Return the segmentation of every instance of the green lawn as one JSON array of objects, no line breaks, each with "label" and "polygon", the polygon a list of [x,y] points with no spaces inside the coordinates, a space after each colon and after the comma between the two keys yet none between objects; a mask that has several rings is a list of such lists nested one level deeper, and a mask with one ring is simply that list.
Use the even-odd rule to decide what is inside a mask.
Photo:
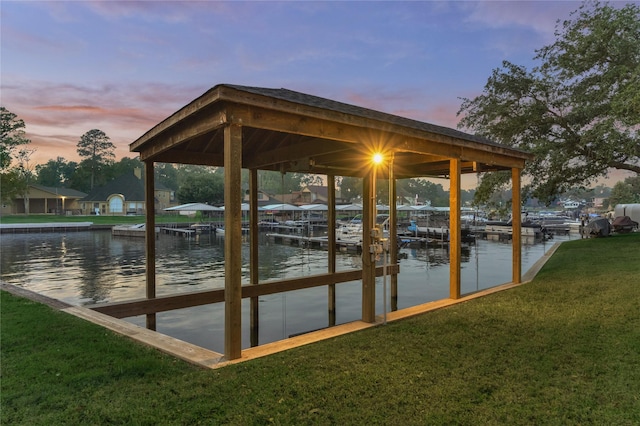
[{"label": "green lawn", "polygon": [[640,233],[563,243],[532,283],[444,309],[217,370],[203,370],[157,352],[74,317],[2,292],[0,344],[2,353],[1,420],[2,425],[111,424],[155,425],[160,424],[227,424],[240,425],[283,424],[496,425],[640,425]]}]

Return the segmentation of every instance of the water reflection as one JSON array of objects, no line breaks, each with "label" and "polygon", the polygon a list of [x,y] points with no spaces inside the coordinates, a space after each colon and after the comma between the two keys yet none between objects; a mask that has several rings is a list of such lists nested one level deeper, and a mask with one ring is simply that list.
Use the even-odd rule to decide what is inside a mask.
[{"label": "water reflection", "polygon": [[[80,305],[143,298],[145,294],[145,245],[143,239],[112,237],[108,231],[69,233],[3,234],[0,243],[0,263],[2,280],[72,304]],[[224,237],[203,235],[197,240],[161,235],[156,246],[157,295],[162,295],[224,287]],[[260,335],[260,344],[328,326],[327,288],[322,287],[259,297]],[[449,297],[449,250],[445,247],[404,248],[399,252],[398,309]],[[218,351],[223,351],[224,305],[217,304],[157,314],[158,331]],[[461,291],[465,294],[511,280],[511,245],[503,242],[480,241],[462,250]],[[327,272],[327,251],[273,243],[261,236],[259,247],[259,277],[261,281],[304,276]],[[361,282],[352,282],[336,285],[336,323],[343,323],[359,319],[361,306]],[[553,242],[522,245],[522,271],[526,270],[541,257]],[[336,269],[340,271],[363,267],[360,255],[349,253],[337,253]],[[249,301],[243,299],[243,347],[249,347]],[[242,254],[243,283],[249,283],[249,245],[244,243]],[[378,278],[376,285],[376,313],[383,313],[382,278]],[[144,317],[127,319],[144,327]]]}]

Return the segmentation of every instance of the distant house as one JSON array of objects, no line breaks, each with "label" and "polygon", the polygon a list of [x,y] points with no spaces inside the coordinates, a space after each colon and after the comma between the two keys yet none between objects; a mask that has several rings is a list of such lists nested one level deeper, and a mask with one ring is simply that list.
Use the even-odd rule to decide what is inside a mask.
[{"label": "distant house", "polygon": [[[258,191],[258,206],[267,205],[282,202],[281,200],[263,191]],[[250,195],[248,189],[244,194],[243,202],[248,203],[250,202]]]},{"label": "distant house", "polygon": [[289,194],[282,194],[273,196],[280,202],[295,205],[316,204],[328,204],[328,186],[309,185],[298,191],[294,191]]},{"label": "distant house", "polygon": [[[327,186],[317,185],[309,185],[298,191],[294,191],[288,194],[273,195],[272,199],[276,200],[270,203],[276,202],[296,205],[315,204],[328,204],[328,193],[329,189]],[[335,199],[336,204],[347,204],[350,200],[342,198],[340,189],[337,187]]]},{"label": "distant house", "polygon": [[303,188],[300,192],[300,204],[328,204],[328,186],[310,185]]},{"label": "distant house", "polygon": [[[87,196],[80,200],[80,207],[83,214],[88,215],[92,214],[107,215],[121,215],[144,214],[146,206],[145,201],[144,182],[143,182],[140,169],[136,169],[135,171],[124,174],[102,186],[93,189]],[[155,182],[154,207],[154,212],[161,212],[165,208],[170,207],[173,200],[173,191],[160,183]]]},{"label": "distant house", "polygon": [[80,209],[78,201],[88,194],[73,189],[58,187],[49,187],[35,184],[31,184],[29,188],[27,199],[28,199],[28,207],[23,197],[13,199],[10,203],[3,204],[1,210],[2,214],[71,214],[80,214]]}]

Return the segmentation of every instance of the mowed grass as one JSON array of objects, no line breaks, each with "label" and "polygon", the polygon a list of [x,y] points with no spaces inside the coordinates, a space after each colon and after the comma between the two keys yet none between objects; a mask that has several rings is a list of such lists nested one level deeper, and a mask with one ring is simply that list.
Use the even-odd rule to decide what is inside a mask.
[{"label": "mowed grass", "polygon": [[640,425],[640,233],[563,243],[532,283],[440,310],[214,371],[197,368],[69,315],[2,292],[1,321],[2,380],[1,385],[1,423],[10,425],[101,424],[167,424],[298,425],[302,424],[475,425]]}]

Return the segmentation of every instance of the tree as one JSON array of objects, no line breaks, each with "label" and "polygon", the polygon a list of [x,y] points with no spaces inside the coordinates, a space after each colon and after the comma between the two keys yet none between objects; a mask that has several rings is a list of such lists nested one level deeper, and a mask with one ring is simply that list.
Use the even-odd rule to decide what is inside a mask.
[{"label": "tree", "polygon": [[[1,198],[3,202],[8,202],[22,195],[24,195],[31,177],[31,170],[28,163],[29,158],[33,151],[25,148],[22,149],[18,148],[31,142],[25,136],[25,122],[9,111],[5,107],[0,107],[0,182]],[[12,161],[15,156],[18,160],[18,166],[12,166]]]},{"label": "tree", "polygon": [[84,160],[80,162],[80,167],[88,168],[90,171],[90,189],[94,189],[95,178],[96,174],[102,170],[105,165],[109,165],[115,158],[115,145],[111,142],[109,138],[103,131],[96,129],[92,129],[83,135],[77,145],[77,151],[79,155]]},{"label": "tree", "polygon": [[36,165],[35,169],[37,176],[36,182],[42,185],[52,187],[68,187],[78,165],[76,162],[68,162],[62,157],[58,157],[54,160],[48,160],[48,162],[44,164]]},{"label": "tree", "polygon": [[155,180],[158,182],[175,191],[178,189],[178,172],[176,168],[170,163],[156,163],[154,167]]},{"label": "tree", "polygon": [[25,137],[25,124],[22,119],[18,119],[16,114],[10,112],[4,107],[0,107],[0,172],[10,167],[14,153],[18,146],[21,145],[30,143],[30,140]]},{"label": "tree", "polygon": [[283,173],[272,171],[258,171],[258,183],[259,189],[271,194],[288,194],[301,189],[302,181],[305,176],[312,176],[293,172]]},{"label": "tree", "polygon": [[30,163],[30,159],[32,155],[36,150],[23,148],[24,149],[20,149],[16,157],[17,165],[15,169],[18,177],[16,191],[17,195],[23,199],[25,213],[29,214],[30,210],[29,205],[30,200],[29,195],[30,191],[29,187],[34,179],[33,167]]},{"label": "tree", "polygon": [[220,174],[209,173],[203,174],[199,173],[187,176],[181,185],[176,194],[181,203],[186,203],[197,202],[213,204],[224,204],[224,183],[223,178]]},{"label": "tree", "polygon": [[127,173],[134,173],[137,168],[140,172],[142,177],[144,174],[144,164],[140,161],[138,157],[128,158],[130,157],[123,157],[117,162],[108,165],[108,167],[104,167],[109,180],[112,180]]},{"label": "tree", "polygon": [[398,181],[398,188],[409,194],[417,194],[420,200],[426,200],[430,202],[432,206],[449,206],[449,193],[445,191],[441,184],[436,184],[426,179],[420,178],[411,178],[413,179],[402,180]]},{"label": "tree", "polygon": [[[458,127],[469,129],[499,143],[523,149],[536,155],[526,166],[522,174],[530,181],[525,192],[547,202],[570,187],[586,185],[599,177],[606,176],[609,169],[620,169],[640,173],[640,144],[638,132],[640,121],[640,11],[639,5],[629,4],[619,9],[596,2],[587,1],[571,14],[572,19],[557,24],[554,43],[537,51],[534,59],[541,63],[530,71],[504,60],[502,68],[494,70],[481,95],[473,99],[464,98],[458,115],[463,115]],[[484,175],[476,193],[479,201],[488,199],[491,193],[503,187],[510,179],[510,172]]]},{"label": "tree", "polygon": [[619,204],[640,203],[640,177],[630,177],[621,182],[617,182],[612,189],[609,199],[609,204],[612,208]]},{"label": "tree", "polygon": [[363,179],[355,177],[344,176],[340,178],[338,185],[340,189],[340,194],[342,199],[348,202],[352,202],[359,199],[362,195],[363,185]]}]

